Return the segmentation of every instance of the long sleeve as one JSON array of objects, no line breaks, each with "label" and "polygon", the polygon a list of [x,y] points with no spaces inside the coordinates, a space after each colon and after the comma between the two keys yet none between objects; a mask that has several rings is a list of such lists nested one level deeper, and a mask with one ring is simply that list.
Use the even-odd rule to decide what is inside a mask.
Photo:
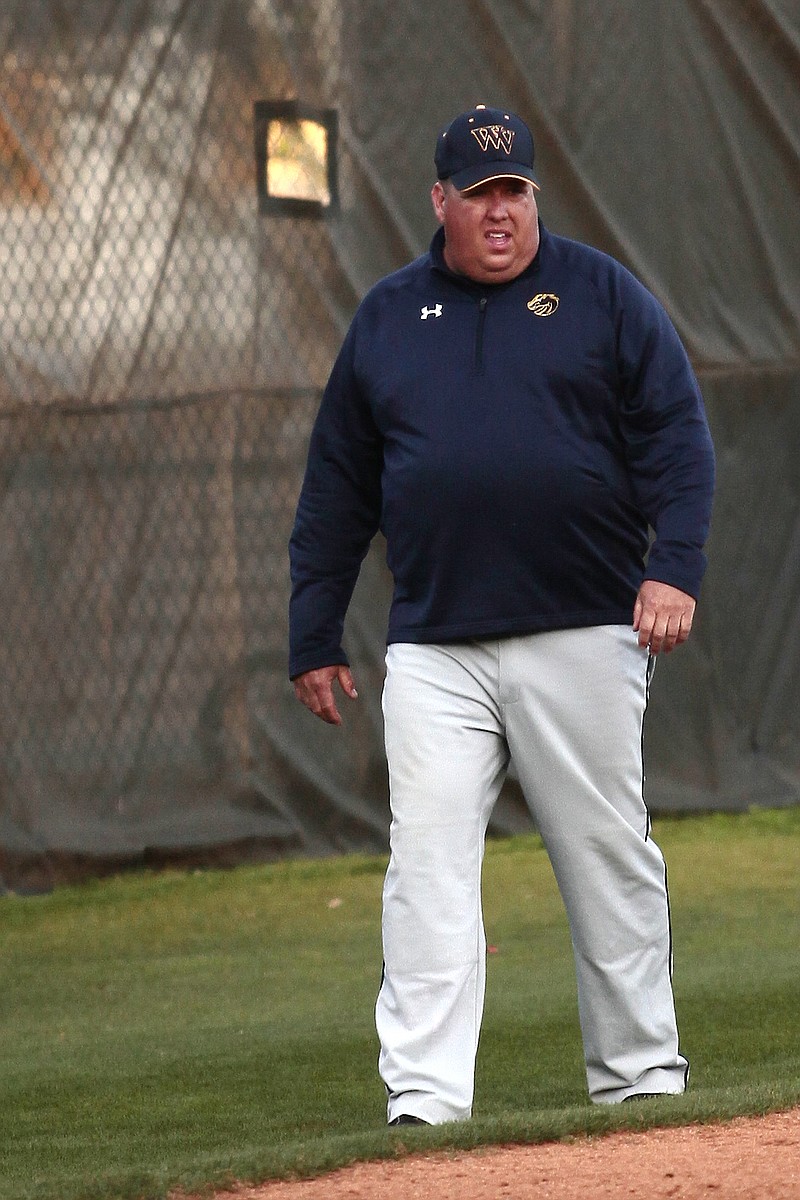
[{"label": "long sleeve", "polygon": [[356,331],[354,322],[333,368],[311,436],[306,470],[289,547],[292,587],[290,607],[290,677],[324,666],[348,663],[342,645],[344,619],[364,556],[380,524],[381,500],[382,439],[356,381],[354,367]]},{"label": "long sleeve", "polygon": [[[703,574],[714,478],[713,452],[700,393],[682,344],[660,303],[620,264],[592,248],[542,232],[540,255],[518,279],[495,287],[474,284],[444,269],[437,248],[377,284],[363,301],[331,375],[315,425],[292,539],[291,674],[347,663],[341,640],[345,615],[368,544],[381,527],[394,583],[387,642],[441,642],[629,622],[643,573],[697,596]],[[546,316],[532,309],[530,299],[541,291],[559,301]],[[657,533],[647,562],[648,526]]]},{"label": "long sleeve", "polygon": [[622,387],[621,419],[629,473],[637,503],[656,535],[650,550],[645,577],[673,585],[697,598],[707,562],[702,549],[709,531],[715,473],[714,452],[698,385],[679,337],[660,304],[636,284],[635,303],[623,303],[618,328],[618,356]]}]

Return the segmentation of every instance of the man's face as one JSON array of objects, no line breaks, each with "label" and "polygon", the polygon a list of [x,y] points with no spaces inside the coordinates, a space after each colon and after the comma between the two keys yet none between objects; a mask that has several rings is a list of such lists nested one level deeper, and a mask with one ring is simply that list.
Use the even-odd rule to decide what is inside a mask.
[{"label": "man's face", "polygon": [[535,256],[539,245],[538,212],[533,186],[522,180],[503,178],[488,181],[462,194],[448,181],[437,181],[431,191],[435,213],[445,232],[444,260],[450,269],[480,283],[502,283],[514,279],[528,266]]}]

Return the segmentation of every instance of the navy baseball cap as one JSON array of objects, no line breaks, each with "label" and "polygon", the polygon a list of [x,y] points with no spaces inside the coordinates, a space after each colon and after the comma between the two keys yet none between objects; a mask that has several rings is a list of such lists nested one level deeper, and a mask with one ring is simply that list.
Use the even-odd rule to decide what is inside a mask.
[{"label": "navy baseball cap", "polygon": [[508,110],[491,108],[482,104],[457,116],[439,136],[434,154],[438,180],[449,179],[459,191],[464,192],[492,179],[503,178],[517,178],[529,182],[536,188],[540,186],[533,171],[534,157],[534,144],[530,130],[521,118]]}]

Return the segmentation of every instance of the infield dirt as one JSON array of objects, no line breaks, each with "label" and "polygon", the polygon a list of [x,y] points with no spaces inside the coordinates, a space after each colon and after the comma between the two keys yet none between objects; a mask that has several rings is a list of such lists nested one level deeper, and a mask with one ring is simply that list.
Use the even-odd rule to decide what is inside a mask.
[{"label": "infield dirt", "polygon": [[800,1200],[800,1112],[800,1108],[760,1118],[740,1118],[728,1123],[610,1134],[602,1137],[528,1146],[495,1147],[464,1153],[433,1153],[355,1165],[316,1179],[273,1183],[217,1194],[215,1200],[486,1200],[712,1200]]}]

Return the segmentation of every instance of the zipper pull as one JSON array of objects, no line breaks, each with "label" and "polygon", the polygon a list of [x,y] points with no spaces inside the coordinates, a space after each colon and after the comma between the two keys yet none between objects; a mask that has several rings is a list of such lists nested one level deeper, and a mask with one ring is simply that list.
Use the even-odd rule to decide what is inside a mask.
[{"label": "zipper pull", "polygon": [[483,340],[484,332],[485,314],[488,304],[488,297],[484,296],[480,298],[478,306],[479,310],[479,316],[477,324],[475,347],[475,366],[478,373],[482,373],[483,369]]}]

